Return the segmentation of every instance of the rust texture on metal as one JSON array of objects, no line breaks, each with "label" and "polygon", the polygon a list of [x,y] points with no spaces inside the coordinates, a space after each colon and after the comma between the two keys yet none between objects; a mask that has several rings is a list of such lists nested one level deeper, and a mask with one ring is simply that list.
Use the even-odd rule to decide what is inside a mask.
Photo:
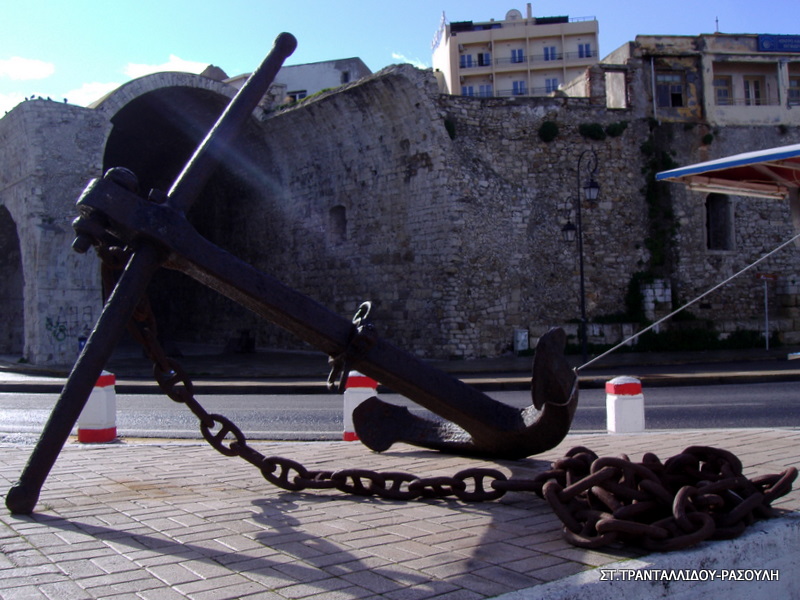
[{"label": "rust texture on metal", "polygon": [[[77,235],[72,248],[81,253],[94,246],[104,261],[104,270],[115,272],[116,283],[106,289],[108,300],[75,365],[20,478],[6,496],[6,506],[14,513],[32,513],[46,478],[85,405],[92,388],[126,327],[132,327],[139,341],[156,333],[144,292],[154,272],[161,267],[178,270],[234,300],[328,354],[333,366],[329,382],[334,388],[343,384],[350,369],[357,369],[452,423],[452,427],[419,422],[416,436],[406,441],[446,451],[514,459],[552,448],[567,434],[577,402],[576,376],[563,361],[564,333],[555,329],[543,338],[534,363],[533,406],[524,410],[513,409],[378,337],[366,302],[352,320],[340,316],[207,241],[187,222],[185,215],[265,93],[281,65],[297,46],[290,33],[277,36],[273,49],[235,97],[182,170],[168,192],[140,190],[137,175],[123,168],[110,169],[104,177],[90,182],[77,202],[79,215],[73,223]],[[385,407],[379,407],[359,418],[360,430],[381,431],[386,435],[372,444],[382,450],[401,438],[396,431],[381,429]],[[227,435],[239,433],[214,415],[204,422],[204,436],[218,425]],[[171,366],[161,357],[154,357],[166,380],[175,376]]]}]

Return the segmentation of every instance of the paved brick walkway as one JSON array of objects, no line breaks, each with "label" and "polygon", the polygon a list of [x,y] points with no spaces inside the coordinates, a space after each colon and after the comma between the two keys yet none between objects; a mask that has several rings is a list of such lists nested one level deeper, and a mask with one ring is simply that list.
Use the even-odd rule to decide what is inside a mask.
[{"label": "paved brick walkway", "polygon": [[[286,492],[268,484],[252,466],[240,459],[226,458],[202,443],[169,443],[132,440],[110,445],[82,446],[72,442],[64,449],[44,488],[34,516],[11,516],[4,507],[0,511],[0,596],[5,600],[47,599],[68,600],[105,598],[118,600],[327,599],[384,598],[396,600],[477,600],[531,587],[639,554],[633,551],[585,551],[569,545],[561,537],[560,524],[545,503],[530,493],[509,493],[499,501],[469,504],[454,500],[395,501],[348,496],[335,491]],[[531,477],[575,445],[586,445],[602,456],[626,453],[636,461],[648,450],[664,459],[691,445],[711,445],[732,451],[742,459],[747,475],[775,473],[800,462],[800,430],[702,430],[628,435],[570,435],[558,448],[532,459],[494,463],[442,455],[400,445],[383,454],[374,454],[358,443],[253,443],[264,454],[290,457],[315,470],[360,467],[382,471],[400,470],[424,476],[449,475],[469,466],[492,466],[517,477]],[[5,492],[19,474],[33,447],[0,445],[0,483]],[[800,509],[800,493],[797,489],[774,505],[787,510]]]}]

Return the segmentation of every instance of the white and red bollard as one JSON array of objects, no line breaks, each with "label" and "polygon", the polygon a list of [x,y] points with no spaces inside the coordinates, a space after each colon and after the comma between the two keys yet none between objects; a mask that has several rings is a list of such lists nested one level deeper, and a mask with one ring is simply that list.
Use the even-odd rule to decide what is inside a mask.
[{"label": "white and red bollard", "polygon": [[609,433],[630,433],[643,432],[645,428],[644,413],[644,402],[641,381],[633,377],[623,376],[612,379],[606,383],[606,400],[607,428]]},{"label": "white and red bollard", "polygon": [[82,443],[102,443],[114,441],[117,437],[116,422],[116,414],[115,375],[104,370],[95,385],[78,420],[78,441]]},{"label": "white and red bollard", "polygon": [[371,397],[375,396],[378,383],[373,379],[364,375],[357,371],[350,371],[345,387],[344,396],[343,419],[344,426],[343,435],[343,441],[358,441],[359,439],[355,432],[352,418],[352,414],[355,408],[361,403]]}]

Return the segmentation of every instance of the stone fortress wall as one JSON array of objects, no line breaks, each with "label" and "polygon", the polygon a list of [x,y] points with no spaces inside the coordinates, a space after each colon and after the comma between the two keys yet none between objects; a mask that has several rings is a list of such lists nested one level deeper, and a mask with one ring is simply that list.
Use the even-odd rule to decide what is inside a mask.
[{"label": "stone fortress wall", "polygon": [[[575,245],[561,241],[561,227],[575,218],[579,157],[589,149],[597,154],[596,178],[602,189],[596,206],[583,205],[587,311],[590,321],[624,312],[627,288],[635,272],[655,272],[653,317],[695,297],[793,234],[788,204],[766,200],[733,197],[736,243],[732,252],[707,251],[703,196],[668,183],[658,202],[676,225],[667,233],[670,261],[653,269],[653,211],[647,192],[653,145],[667,151],[676,164],[688,164],[737,152],[800,142],[798,128],[728,127],[714,132],[714,142],[703,144],[706,127],[652,122],[636,108],[610,110],[587,98],[466,98],[440,95],[432,73],[401,64],[274,114],[255,115],[245,139],[189,218],[207,238],[342,315],[350,316],[363,300],[372,300],[377,331],[395,344],[426,358],[494,356],[511,350],[515,329],[529,332],[531,343],[551,326],[562,325],[574,334],[579,310],[578,256]],[[152,76],[126,84],[124,93],[91,110],[42,100],[23,103],[0,121],[0,233],[3,250],[3,303],[14,316],[0,333],[1,353],[17,354],[35,363],[65,364],[73,361],[79,337],[93,324],[101,308],[97,259],[70,251],[75,201],[89,179],[143,151],[131,132],[120,138],[123,120],[142,137],[159,128],[146,111],[124,110],[142,99],[175,99],[174,89],[197,95],[197,107],[227,102],[229,91],[198,76],[175,78]],[[167,273],[152,286],[163,333],[176,343],[228,344],[246,330],[260,347],[305,347],[286,333],[175,274]],[[722,332],[763,327],[763,283],[745,275],[690,310]],[[758,268],[779,275],[770,297],[773,325],[793,344],[800,331],[796,305],[797,249],[791,247]],[[592,342],[619,335],[622,325],[591,324]],[[615,133],[597,141],[582,135],[581,125],[598,125]],[[557,124],[558,136],[545,142],[538,134],[545,121]],[[147,181],[168,181],[175,175],[173,166],[161,173],[145,173]],[[196,140],[187,132],[180,154]],[[213,111],[199,116],[198,132]]]},{"label": "stone fortress wall", "polygon": [[[578,255],[575,246],[562,241],[561,229],[568,219],[575,221],[574,203],[585,176],[576,174],[581,153],[593,149],[598,159],[596,177],[602,189],[596,206],[582,205],[588,319],[624,313],[626,293],[633,274],[650,269],[651,253],[647,241],[652,235],[646,187],[654,172],[648,147],[660,143],[676,164],[688,164],[741,151],[797,142],[800,132],[772,127],[729,127],[717,132],[712,147],[702,142],[706,127],[653,122],[634,109],[610,111],[588,99],[566,98],[481,99],[438,95],[427,73],[399,65],[350,88],[266,120],[267,140],[296,136],[298,143],[282,162],[284,171],[294,171],[288,185],[294,221],[319,235],[294,234],[291,255],[301,266],[292,283],[348,315],[364,298],[376,302],[376,317],[386,334],[423,355],[439,357],[493,356],[510,350],[515,329],[527,330],[532,341],[554,324],[575,332],[579,309]],[[787,203],[751,198],[735,198],[735,251],[711,252],[706,249],[704,197],[673,184],[660,184],[676,226],[670,236],[674,255],[670,267],[654,270],[664,278],[649,285],[651,320],[700,294],[793,235]],[[711,320],[722,333],[763,327],[763,284],[745,275],[690,309],[698,319]],[[796,274],[797,250],[784,250],[759,268],[780,274],[781,285],[771,287],[772,326],[781,329],[791,343],[796,326],[789,307],[794,301],[788,287]],[[580,134],[581,124],[599,124],[605,128],[625,122],[622,133],[597,142]],[[622,325],[591,325],[598,343],[623,332]],[[558,137],[545,143],[537,133],[546,120],[558,124]],[[333,234],[337,206],[346,216],[346,233]]]}]

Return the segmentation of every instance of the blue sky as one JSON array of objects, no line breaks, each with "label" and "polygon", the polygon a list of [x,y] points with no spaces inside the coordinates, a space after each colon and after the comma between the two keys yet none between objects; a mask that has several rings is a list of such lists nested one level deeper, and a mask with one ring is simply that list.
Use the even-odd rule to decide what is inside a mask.
[{"label": "blue sky", "polygon": [[[444,12],[449,21],[503,19],[508,9],[515,8],[525,14],[527,2],[487,0],[404,0],[391,3],[375,0],[24,0],[0,0],[0,116],[27,96],[36,95],[85,105],[132,78],[156,71],[175,70],[198,72],[207,64],[215,64],[231,76],[251,71],[260,63],[278,32],[287,31],[298,37],[298,48],[286,65],[359,56],[373,72],[393,63],[409,62],[425,68],[431,65],[430,43]],[[659,2],[540,0],[531,3],[534,16],[597,17],[600,30],[600,52],[603,56],[639,34],[692,35],[715,32],[717,20],[722,33],[800,34],[800,0],[675,0]]]}]

